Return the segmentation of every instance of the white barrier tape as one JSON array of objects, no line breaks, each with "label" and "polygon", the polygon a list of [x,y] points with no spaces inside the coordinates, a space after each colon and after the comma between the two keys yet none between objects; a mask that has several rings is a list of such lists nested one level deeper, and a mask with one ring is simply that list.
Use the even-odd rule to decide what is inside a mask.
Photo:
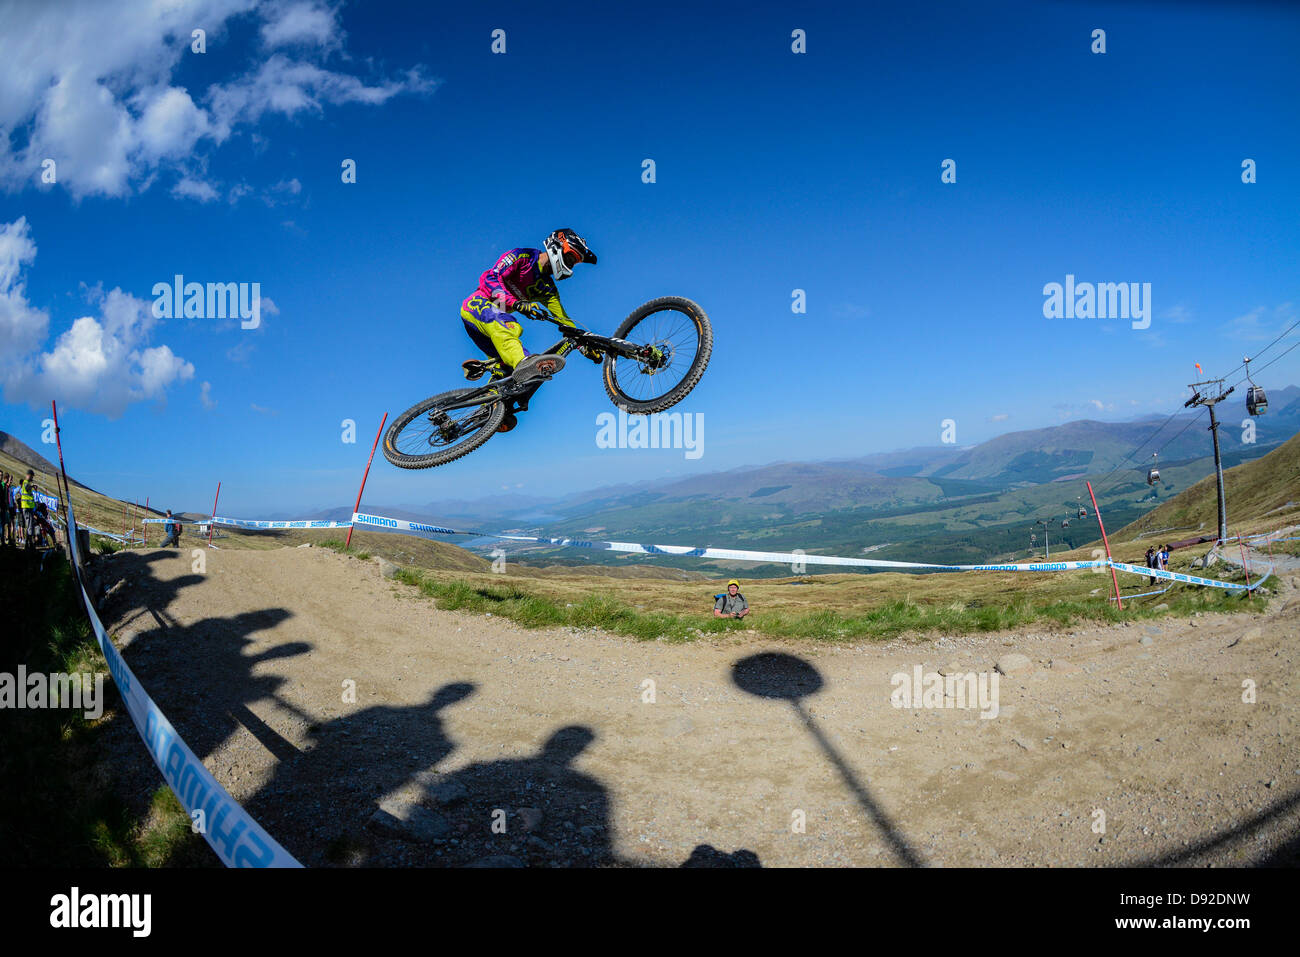
[{"label": "white barrier tape", "polygon": [[586,548],[624,553],[828,566],[926,570],[942,572],[979,571],[1031,572],[1067,571],[1111,567],[1123,571],[1191,584],[1250,591],[1262,584],[1263,578],[1249,586],[1104,560],[966,565],[957,564],[921,563],[793,553],[770,552],[691,546],[680,546],[511,535],[474,530],[458,530],[436,525],[356,512],[351,522],[303,521],[283,522],[239,520],[217,517],[212,523],[252,528],[340,528],[357,526],[430,538],[458,535],[568,547]]},{"label": "white barrier tape", "polygon": [[185,521],[178,518],[144,519],[147,524],[164,524],[168,522],[205,526],[212,524],[255,529],[292,529],[347,528],[352,526],[351,522],[316,520],[279,520],[269,521],[236,519],[219,516],[205,520]]},{"label": "white barrier tape", "polygon": [[[193,821],[195,810],[203,810],[204,837],[227,867],[301,867],[298,861],[274,840],[223,788],[195,755],[140,684],[110,639],[85,590],[80,587],[91,623],[108,668],[136,727],[164,778]],[[80,571],[83,562],[76,543],[76,535],[70,539],[73,561]],[[75,524],[72,507],[68,514]]]},{"label": "white barrier tape", "polygon": [[1186,583],[1235,590],[1252,591],[1264,582],[1262,578],[1248,586],[1244,584],[1227,582],[1178,573],[1174,573],[1166,570],[1135,565],[1119,562],[1110,562],[1111,566],[1118,570],[1145,576]]},{"label": "white barrier tape", "polygon": [[78,524],[77,527],[88,531],[92,534],[122,542],[128,541],[124,536],[108,532],[89,526]]},{"label": "white barrier tape", "polygon": [[461,530],[381,516],[355,513],[353,519],[356,525],[432,538],[437,536],[464,535],[569,547],[581,547],[629,553],[772,562],[893,569],[919,569],[946,572],[975,571],[1046,572],[1113,567],[1120,570],[1181,582],[1237,590],[1253,591],[1264,581],[1263,577],[1249,586],[1103,560],[1058,562],[969,565],[930,564],[831,556],[684,546],[647,545],[636,543],[543,538]]},{"label": "white barrier tape", "polygon": [[356,526],[407,533],[422,537],[461,535],[570,547],[588,548],[628,553],[771,562],[786,564],[806,564],[894,569],[921,569],[937,571],[1060,571],[1104,567],[1105,561],[1083,561],[1016,564],[962,565],[919,563],[793,553],[768,552],[702,547],[658,545],[605,541],[592,541],[511,535],[479,531],[456,530],[445,527],[356,512],[353,517]]}]

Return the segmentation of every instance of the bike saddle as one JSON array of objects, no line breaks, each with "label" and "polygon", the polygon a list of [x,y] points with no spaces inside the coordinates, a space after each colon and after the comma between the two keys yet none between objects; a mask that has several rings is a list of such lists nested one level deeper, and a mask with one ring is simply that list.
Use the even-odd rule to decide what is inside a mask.
[{"label": "bike saddle", "polygon": [[517,382],[523,382],[549,378],[559,371],[564,367],[565,360],[562,356],[551,354],[538,354],[525,357],[515,366],[512,378]]}]

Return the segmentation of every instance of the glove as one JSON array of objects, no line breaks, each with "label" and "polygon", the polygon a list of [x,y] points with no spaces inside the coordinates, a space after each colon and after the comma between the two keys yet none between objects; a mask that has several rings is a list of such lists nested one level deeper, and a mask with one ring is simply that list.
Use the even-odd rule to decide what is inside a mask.
[{"label": "glove", "polygon": [[580,349],[581,354],[593,362],[598,364],[603,362],[604,356],[598,349],[589,346],[585,346]]},{"label": "glove", "polygon": [[549,313],[542,304],[535,302],[520,301],[516,306],[516,311],[525,316],[531,319],[541,319]]}]

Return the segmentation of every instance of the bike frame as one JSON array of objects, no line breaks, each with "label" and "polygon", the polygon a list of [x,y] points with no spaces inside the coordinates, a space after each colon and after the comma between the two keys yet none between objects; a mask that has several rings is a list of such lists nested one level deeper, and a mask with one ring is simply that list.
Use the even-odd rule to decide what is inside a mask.
[{"label": "bike frame", "polygon": [[[559,327],[562,338],[541,354],[563,357],[576,349],[591,347],[605,353],[631,359],[641,359],[645,348],[621,339],[603,336],[575,326],[569,326],[549,313],[541,318],[553,323]],[[457,401],[439,407],[441,412],[470,408],[501,400],[508,400],[528,391],[538,384],[538,380],[545,381],[550,376],[532,375],[522,380],[515,380],[513,374],[489,384],[471,389]]]}]

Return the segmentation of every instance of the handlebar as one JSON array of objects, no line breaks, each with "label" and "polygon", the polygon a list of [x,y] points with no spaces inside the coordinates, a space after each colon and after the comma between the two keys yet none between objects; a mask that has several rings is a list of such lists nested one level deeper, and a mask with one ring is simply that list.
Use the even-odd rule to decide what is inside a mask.
[{"label": "handlebar", "polygon": [[572,319],[573,326],[566,323],[549,311],[543,307],[542,311],[543,315],[537,318],[550,322],[556,325],[566,337],[579,333],[586,333],[590,331],[579,326]]}]

